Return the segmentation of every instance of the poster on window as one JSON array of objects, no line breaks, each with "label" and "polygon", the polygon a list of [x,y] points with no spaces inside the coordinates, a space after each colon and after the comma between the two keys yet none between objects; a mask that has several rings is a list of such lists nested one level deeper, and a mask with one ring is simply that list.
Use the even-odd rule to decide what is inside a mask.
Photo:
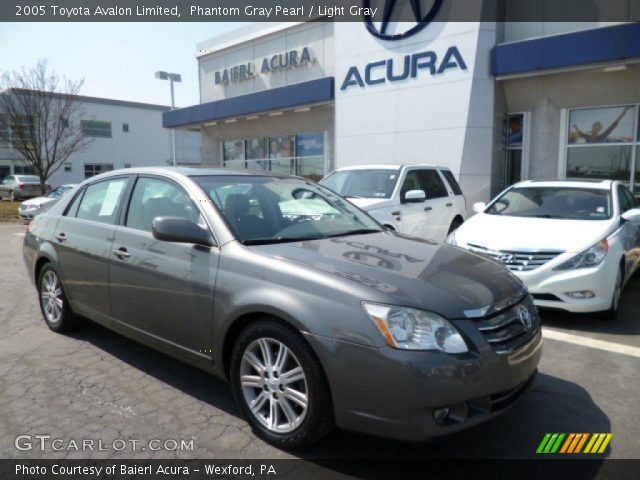
[{"label": "poster on window", "polygon": [[296,147],[297,157],[301,157],[324,156],[324,133],[305,133],[305,134],[296,134]]},{"label": "poster on window", "polygon": [[290,158],[294,157],[294,135],[284,135],[280,136],[270,137],[269,142],[269,158],[275,159],[278,158]]},{"label": "poster on window", "polygon": [[259,138],[250,139],[246,140],[246,160],[256,160],[263,159],[267,158],[267,147],[266,149],[267,139],[263,137]]},{"label": "poster on window", "polygon": [[621,107],[611,107],[573,110],[570,114],[568,141],[569,144],[626,143],[632,142],[634,137],[634,106],[623,106]]},{"label": "poster on window", "polygon": [[513,114],[507,116],[507,125],[506,142],[507,146],[511,147],[515,147],[522,146],[523,142],[524,126],[524,118],[523,114]]},{"label": "poster on window", "polygon": [[240,140],[233,141],[225,141],[223,144],[224,161],[244,160],[245,156],[244,147],[244,141]]}]

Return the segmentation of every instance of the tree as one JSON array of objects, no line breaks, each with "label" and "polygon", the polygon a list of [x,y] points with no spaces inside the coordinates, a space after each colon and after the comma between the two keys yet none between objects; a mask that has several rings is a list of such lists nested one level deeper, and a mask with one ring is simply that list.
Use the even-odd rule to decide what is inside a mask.
[{"label": "tree", "polygon": [[78,94],[84,82],[83,80],[73,81],[49,71],[47,60],[40,60],[35,67],[12,72],[4,72],[0,78],[0,140],[11,143],[13,149],[21,155],[25,163],[33,168],[40,179],[41,193],[45,193],[47,179],[75,152],[82,151],[93,142],[93,138],[83,136],[81,120],[84,112],[82,105],[79,101]]}]

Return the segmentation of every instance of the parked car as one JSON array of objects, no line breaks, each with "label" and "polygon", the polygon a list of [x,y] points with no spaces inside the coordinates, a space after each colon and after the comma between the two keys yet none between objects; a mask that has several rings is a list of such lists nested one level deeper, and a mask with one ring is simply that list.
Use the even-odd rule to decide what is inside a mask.
[{"label": "parked car", "polygon": [[424,165],[364,165],[338,169],[324,178],[320,183],[340,194],[365,211],[385,226],[402,233],[438,242],[444,241],[449,233],[459,227],[466,217],[466,201],[454,176],[448,168]]},{"label": "parked car", "polygon": [[21,218],[25,220],[32,220],[36,215],[41,213],[52,206],[64,195],[73,189],[77,185],[73,184],[66,184],[55,189],[45,196],[37,197],[22,202],[18,210],[18,213]]},{"label": "parked car", "polygon": [[602,312],[614,318],[619,310],[621,292],[625,284],[640,265],[640,211],[638,203],[626,186],[617,181],[553,181],[545,182],[527,181],[516,184],[500,194],[486,207],[482,202],[473,206],[478,213],[449,237],[449,243],[493,258],[504,264],[526,284],[538,306],[560,309],[572,312]]},{"label": "parked car", "polygon": [[[5,178],[0,185],[0,200],[9,198],[12,201],[14,201],[41,196],[40,177],[33,175],[10,175]],[[50,185],[46,183],[46,192],[50,191],[51,189]]]},{"label": "parked car", "polygon": [[347,429],[407,440],[421,440],[459,430],[493,417],[512,405],[531,384],[541,353],[540,323],[533,302],[520,281],[500,264],[445,244],[436,244],[385,229],[345,199],[321,186],[296,177],[203,169],[143,168],[105,173],[89,179],[29,224],[23,251],[27,269],[36,286],[44,320],[52,331],[63,332],[76,326],[82,316],[230,381],[239,408],[260,438],[283,448],[305,447],[329,432],[334,424]]}]

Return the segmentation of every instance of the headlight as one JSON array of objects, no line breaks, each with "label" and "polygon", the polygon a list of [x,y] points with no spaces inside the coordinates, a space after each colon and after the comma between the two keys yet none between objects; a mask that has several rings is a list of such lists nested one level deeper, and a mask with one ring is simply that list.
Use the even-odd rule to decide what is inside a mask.
[{"label": "headlight", "polygon": [[409,308],[376,304],[364,302],[363,306],[366,312],[391,346],[399,349],[416,350],[435,350],[447,353],[463,353],[468,351],[467,345],[460,334],[450,322],[438,315],[430,312]]},{"label": "headlight", "polygon": [[609,249],[608,241],[604,239],[594,245],[586,250],[576,255],[553,269],[556,270],[568,270],[572,269],[593,267],[599,265],[605,258]]},{"label": "headlight", "polygon": [[458,245],[456,237],[456,232],[455,230],[449,234],[446,239],[446,243],[451,245],[456,246]]},{"label": "headlight", "polygon": [[35,210],[39,208],[39,205],[32,204],[30,205],[21,205],[20,210],[25,211],[30,211]]}]

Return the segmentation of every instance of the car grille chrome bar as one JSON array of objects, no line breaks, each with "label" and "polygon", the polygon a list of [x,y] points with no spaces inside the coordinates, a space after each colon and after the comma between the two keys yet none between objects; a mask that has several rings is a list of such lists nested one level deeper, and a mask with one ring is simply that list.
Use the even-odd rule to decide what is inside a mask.
[{"label": "car grille chrome bar", "polygon": [[[528,295],[523,301],[506,311],[483,319],[479,319],[475,322],[478,329],[483,335],[488,344],[492,347],[495,352],[500,354],[509,353],[529,343],[540,329],[540,322],[537,310],[530,295]],[[530,324],[526,325],[522,322],[519,313],[521,309],[525,309],[529,316]]]},{"label": "car grille chrome bar", "polygon": [[503,250],[492,250],[482,246],[473,244],[468,244],[469,250],[475,253],[481,254],[498,261],[513,271],[529,271],[534,270],[545,264],[564,252],[556,250],[550,250],[530,252]]}]

